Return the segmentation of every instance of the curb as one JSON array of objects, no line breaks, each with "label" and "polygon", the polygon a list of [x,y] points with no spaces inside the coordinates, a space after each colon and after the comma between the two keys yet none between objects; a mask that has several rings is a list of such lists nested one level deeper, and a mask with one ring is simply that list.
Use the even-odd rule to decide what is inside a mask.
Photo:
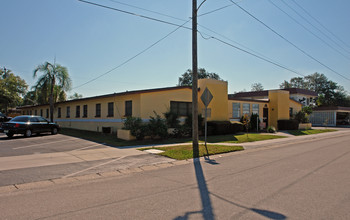
[{"label": "curb", "polygon": [[[59,178],[26,183],[9,185],[4,186],[0,186],[0,194],[4,193],[8,193],[45,188],[57,185],[61,185],[69,183],[76,183],[88,180],[98,180],[104,178],[110,178],[120,176],[124,176],[130,174],[161,169],[180,165],[184,165],[193,163],[195,159],[190,159],[186,160],[179,160],[170,162],[158,163],[151,165],[146,165],[138,167],[115,170],[116,171],[105,172],[90,174],[79,176],[63,178]],[[271,143],[267,146],[263,145],[259,147],[221,154],[215,155],[211,155],[209,159],[205,157],[201,157],[200,160],[202,162],[214,161],[219,158],[248,153],[271,149],[289,145],[294,144],[298,144],[315,140],[315,139],[320,140],[325,139],[330,137],[327,135],[323,135],[313,136],[306,138],[292,142],[276,143]],[[342,132],[332,137],[344,136],[348,132]],[[238,144],[231,144],[234,145],[240,145]]]}]

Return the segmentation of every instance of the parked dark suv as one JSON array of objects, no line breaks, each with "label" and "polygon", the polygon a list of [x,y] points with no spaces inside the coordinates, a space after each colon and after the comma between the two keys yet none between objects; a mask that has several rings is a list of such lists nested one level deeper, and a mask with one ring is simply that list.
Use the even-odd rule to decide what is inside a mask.
[{"label": "parked dark suv", "polygon": [[42,117],[38,116],[22,115],[24,116],[19,116],[15,117],[8,122],[4,122],[0,128],[0,132],[1,132],[5,133],[8,137],[12,137],[15,134],[24,134],[25,137],[29,137],[33,135],[32,134],[36,133],[37,134],[47,132],[51,132],[52,135],[57,134],[59,130],[59,126],[58,124],[49,122],[49,121]]}]

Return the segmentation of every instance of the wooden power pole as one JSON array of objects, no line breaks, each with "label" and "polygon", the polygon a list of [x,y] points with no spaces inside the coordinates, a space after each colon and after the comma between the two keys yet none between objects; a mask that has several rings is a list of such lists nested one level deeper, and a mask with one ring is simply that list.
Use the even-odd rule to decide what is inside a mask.
[{"label": "wooden power pole", "polygon": [[198,141],[199,137],[198,132],[198,68],[197,47],[197,0],[193,0],[192,11],[192,130],[193,152],[193,156],[194,158],[199,157],[199,152]]}]

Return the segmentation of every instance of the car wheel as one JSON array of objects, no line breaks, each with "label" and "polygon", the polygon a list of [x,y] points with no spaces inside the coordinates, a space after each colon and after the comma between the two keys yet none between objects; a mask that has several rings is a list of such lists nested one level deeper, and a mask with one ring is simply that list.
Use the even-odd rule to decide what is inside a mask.
[{"label": "car wheel", "polygon": [[58,133],[58,129],[56,128],[52,128],[51,134],[54,135],[56,135]]},{"label": "car wheel", "polygon": [[32,136],[32,131],[29,129],[27,129],[24,134],[25,137],[29,137]]},{"label": "car wheel", "polygon": [[7,137],[9,137],[10,138],[14,136],[14,134],[12,133],[6,133]]}]

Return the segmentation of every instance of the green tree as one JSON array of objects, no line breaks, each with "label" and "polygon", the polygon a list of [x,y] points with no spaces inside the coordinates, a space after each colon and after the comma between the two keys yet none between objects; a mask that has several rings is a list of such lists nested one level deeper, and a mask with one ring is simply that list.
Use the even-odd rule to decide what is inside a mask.
[{"label": "green tree", "polygon": [[79,99],[83,98],[83,95],[81,94],[79,94],[75,92],[75,93],[68,98],[71,100]]},{"label": "green tree", "polygon": [[251,91],[260,91],[264,90],[264,89],[261,83],[253,83],[251,86]]},{"label": "green tree", "polygon": [[[179,77],[178,86],[192,86],[192,70],[190,69],[188,69],[185,73],[180,76],[182,77]],[[203,68],[199,68],[198,71],[198,79],[202,79],[206,78],[219,80],[221,79],[219,75],[215,73],[212,73],[208,72]]]},{"label": "green tree", "polygon": [[296,77],[292,78],[289,82],[285,80],[280,86],[281,89],[288,88],[298,88],[311,90],[317,92],[319,96],[317,102],[318,106],[350,106],[350,101],[348,97],[347,93],[342,86],[338,85],[337,83],[330,80],[323,74],[316,73],[303,77]]},{"label": "green tree", "polygon": [[13,108],[17,106],[22,104],[23,98],[27,91],[28,86],[26,82],[21,78],[20,77],[15,75],[11,70],[0,70],[0,110],[6,112],[8,108]]},{"label": "green tree", "polygon": [[39,72],[44,73],[39,78],[35,86],[36,89],[40,89],[45,92],[42,94],[49,94],[48,99],[49,97],[50,111],[50,119],[53,123],[54,102],[55,104],[54,96],[55,92],[59,97],[63,97],[62,91],[65,92],[70,90],[71,86],[71,80],[69,76],[67,68],[58,64],[52,64],[48,62],[43,63],[45,64],[41,64],[34,70],[33,77],[35,78]]}]

